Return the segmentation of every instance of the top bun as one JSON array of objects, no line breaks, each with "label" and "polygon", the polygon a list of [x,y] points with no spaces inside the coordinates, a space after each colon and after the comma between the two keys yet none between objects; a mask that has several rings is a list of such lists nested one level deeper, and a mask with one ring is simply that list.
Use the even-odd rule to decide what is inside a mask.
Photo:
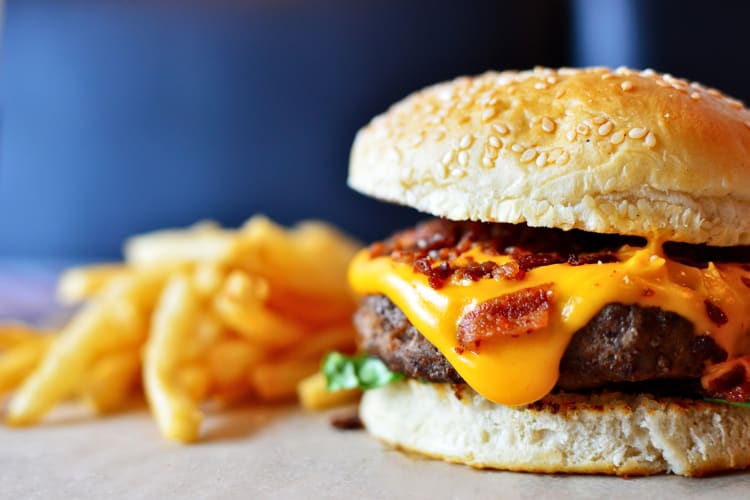
[{"label": "top bun", "polygon": [[540,226],[657,237],[669,240],[724,246],[750,244],[750,113],[741,102],[706,87],[649,70],[639,72],[623,68],[614,71],[604,68],[550,70],[538,68],[532,71],[488,73],[436,85],[410,95],[358,132],[351,155],[349,185],[358,191],[450,219],[518,223]]}]

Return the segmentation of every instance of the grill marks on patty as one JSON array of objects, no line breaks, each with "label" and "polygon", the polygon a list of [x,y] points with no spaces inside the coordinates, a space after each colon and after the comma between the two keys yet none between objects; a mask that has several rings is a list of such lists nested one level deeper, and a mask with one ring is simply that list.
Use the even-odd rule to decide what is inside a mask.
[{"label": "grill marks on patty", "polygon": [[[698,379],[701,375],[704,361],[710,360],[714,362],[726,358],[726,353],[709,337],[695,335],[693,325],[683,317],[657,308],[618,304],[608,304],[584,327],[575,333],[561,361],[558,388],[566,390],[589,390],[612,385],[664,379]],[[404,373],[407,377],[436,382],[459,383],[463,380],[438,350],[418,332],[399,308],[383,295],[366,296],[354,317],[361,349],[382,359],[392,370]]]}]

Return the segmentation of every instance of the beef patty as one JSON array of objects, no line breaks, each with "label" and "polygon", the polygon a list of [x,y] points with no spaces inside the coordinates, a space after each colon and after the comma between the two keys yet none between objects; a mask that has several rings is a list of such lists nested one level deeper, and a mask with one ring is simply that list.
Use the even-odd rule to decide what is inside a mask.
[{"label": "beef patty", "polygon": [[[716,362],[726,359],[726,353],[708,336],[696,336],[691,322],[675,313],[663,311],[659,308],[614,303],[607,305],[585,326],[575,333],[560,363],[560,374],[557,387],[566,390],[585,390],[618,384],[667,379],[698,379],[702,374],[704,360]],[[365,297],[354,318],[358,333],[358,343],[361,349],[382,359],[391,370],[403,373],[408,377],[436,382],[463,383],[462,379],[441,353],[417,331],[399,308],[384,295],[370,295]]]}]

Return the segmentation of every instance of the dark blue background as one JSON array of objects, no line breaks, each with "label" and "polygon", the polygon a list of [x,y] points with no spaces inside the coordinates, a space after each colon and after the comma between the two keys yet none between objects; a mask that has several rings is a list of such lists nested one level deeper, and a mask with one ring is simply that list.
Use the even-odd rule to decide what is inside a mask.
[{"label": "dark blue background", "polygon": [[363,239],[377,238],[420,217],[412,210],[379,203],[350,191],[345,185],[349,148],[356,130],[391,103],[422,86],[458,75],[496,68],[597,64],[647,66],[698,79],[746,98],[750,74],[741,61],[747,44],[743,18],[750,12],[750,5],[739,2],[706,12],[704,2],[657,2],[616,0],[431,2],[358,0],[287,0],[195,2],[157,1],[6,1],[0,80],[2,112],[0,183],[0,257],[114,257],[126,235],[163,226],[189,224],[200,218],[213,218],[231,226],[258,211],[286,223],[309,217],[327,218]]}]

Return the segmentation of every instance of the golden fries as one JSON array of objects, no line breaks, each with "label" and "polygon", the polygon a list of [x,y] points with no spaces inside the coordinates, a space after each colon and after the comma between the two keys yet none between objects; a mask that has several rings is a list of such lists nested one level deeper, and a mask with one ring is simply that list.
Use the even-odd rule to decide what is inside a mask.
[{"label": "golden fries", "polygon": [[188,392],[178,382],[178,370],[185,357],[181,347],[189,341],[194,322],[199,318],[199,300],[187,277],[183,275],[176,275],[170,279],[163,292],[153,316],[151,327],[151,335],[146,345],[144,356],[144,379],[145,393],[162,433],[167,437],[184,442],[196,441],[203,416]]},{"label": "golden fries", "polygon": [[70,394],[80,382],[86,371],[99,356],[123,348],[132,348],[140,344],[147,334],[145,322],[145,308],[154,289],[160,288],[160,280],[152,275],[135,274],[121,277],[111,283],[98,299],[87,304],[62,331],[59,339],[54,343],[36,371],[26,380],[10,402],[6,420],[13,425],[26,425],[35,423],[55,404]]},{"label": "golden fries", "polygon": [[346,275],[349,262],[358,248],[358,244],[326,224],[318,222],[309,222],[300,224],[288,232],[265,217],[257,216],[248,220],[241,229],[240,240],[235,257],[240,267],[255,275],[266,277],[269,281],[283,283],[286,288],[311,297],[323,297],[346,303],[354,300],[347,284]]},{"label": "golden fries", "polygon": [[59,301],[65,304],[73,304],[82,302],[91,298],[104,289],[111,280],[126,273],[126,267],[120,264],[103,264],[91,266],[77,267],[66,270],[60,278],[57,289],[57,297]]},{"label": "golden fries", "polygon": [[125,256],[128,263],[138,266],[147,266],[156,264],[194,262],[223,262],[232,254],[237,243],[232,231],[223,230],[210,223],[202,223],[185,230],[166,230],[153,232],[130,238],[125,245]]},{"label": "golden fries", "polygon": [[266,401],[281,401],[288,400],[296,396],[297,385],[301,380],[317,371],[320,367],[320,360],[288,360],[279,362],[274,361],[262,363],[250,368],[250,382],[256,394]]},{"label": "golden fries", "polygon": [[0,355],[0,395],[15,389],[34,369],[39,363],[49,346],[52,340],[52,336],[47,335],[29,339],[22,343],[18,343]]},{"label": "golden fries", "polygon": [[73,395],[82,398],[99,414],[118,410],[139,392],[140,385],[163,435],[185,443],[198,439],[203,416],[199,406],[208,399],[228,403],[251,400],[274,402],[299,397],[306,407],[316,409],[351,401],[358,393],[327,394],[318,376],[305,378],[318,371],[321,357],[330,350],[353,351],[355,342],[350,319],[355,305],[346,283],[346,268],[358,244],[322,222],[306,222],[287,230],[262,217],[254,217],[238,230],[228,230],[211,223],[200,223],[184,230],[159,231],[130,238],[125,245],[126,262],[72,268],[62,275],[58,285],[58,299],[65,303],[83,303],[82,307],[57,335],[47,335],[22,325],[0,325],[0,393],[14,391],[5,417],[13,426],[37,423],[56,403]]},{"label": "golden fries", "polygon": [[81,389],[81,395],[98,413],[102,414],[112,412],[122,407],[132,395],[134,387],[138,385],[140,379],[141,367],[140,353],[136,348],[113,353],[95,362],[95,363],[83,382]]},{"label": "golden fries", "polygon": [[36,339],[40,336],[48,335],[52,332],[37,329],[18,323],[12,323],[10,324],[4,324],[0,325],[0,351],[13,348],[29,341],[32,341]]},{"label": "golden fries", "polygon": [[361,389],[353,389],[329,392],[327,389],[325,376],[320,371],[299,382],[297,386],[297,394],[301,404],[306,410],[316,411],[357,402],[361,395]]}]

